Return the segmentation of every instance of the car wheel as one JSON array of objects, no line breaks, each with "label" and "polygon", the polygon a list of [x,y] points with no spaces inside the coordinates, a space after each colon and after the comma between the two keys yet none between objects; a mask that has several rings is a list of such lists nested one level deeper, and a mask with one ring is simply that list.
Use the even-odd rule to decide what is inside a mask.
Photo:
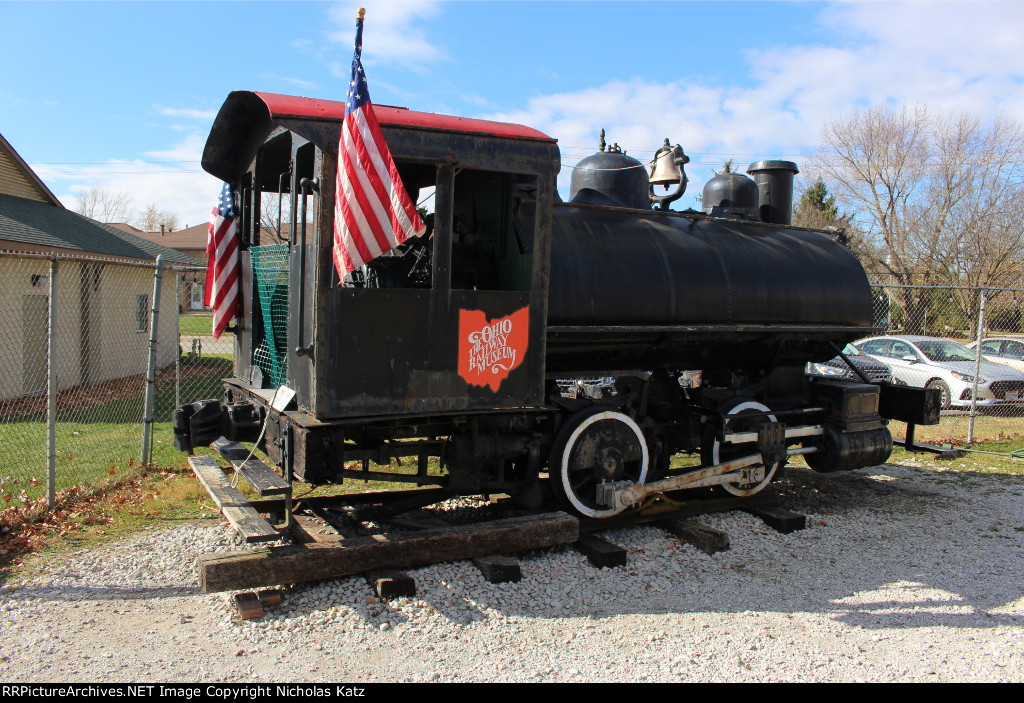
[{"label": "car wheel", "polygon": [[948,385],[940,379],[933,379],[926,384],[926,388],[939,388],[941,395],[941,409],[945,410],[950,408],[951,393]]}]

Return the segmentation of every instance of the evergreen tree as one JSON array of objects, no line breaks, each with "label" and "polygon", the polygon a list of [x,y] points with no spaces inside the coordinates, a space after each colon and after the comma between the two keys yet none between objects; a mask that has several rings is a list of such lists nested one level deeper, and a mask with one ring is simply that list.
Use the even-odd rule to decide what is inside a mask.
[{"label": "evergreen tree", "polygon": [[815,183],[805,190],[800,199],[800,206],[801,210],[811,207],[815,208],[824,215],[825,219],[832,221],[839,221],[843,219],[840,215],[835,196],[830,194],[823,179],[820,176]]},{"label": "evergreen tree", "polygon": [[803,192],[793,214],[793,223],[799,226],[814,228],[835,227],[841,229],[845,229],[849,227],[852,218],[848,215],[840,212],[834,195],[830,194],[823,179],[820,177]]}]

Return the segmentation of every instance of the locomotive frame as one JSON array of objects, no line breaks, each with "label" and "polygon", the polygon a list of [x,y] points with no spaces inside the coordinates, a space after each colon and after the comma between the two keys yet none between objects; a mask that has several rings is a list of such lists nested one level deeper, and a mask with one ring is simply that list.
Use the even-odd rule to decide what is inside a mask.
[{"label": "locomotive frame", "polygon": [[[616,319],[571,319],[571,309],[610,273],[597,266],[591,279],[563,275],[578,254],[564,236],[553,246],[553,219],[615,241],[614,222],[637,223],[647,230],[706,230],[727,244],[750,240],[824,251],[816,281],[852,271],[834,235],[775,223],[728,221],[701,213],[641,210],[611,203],[560,203],[555,188],[561,160],[555,139],[527,127],[376,106],[378,120],[407,190],[413,195],[434,188],[432,227],[422,240],[368,265],[361,279],[339,281],[331,257],[337,138],[345,104],[245,91],[230,93],[214,124],[203,158],[203,169],[237,187],[243,309],[235,328],[235,376],[225,381],[226,403],[213,400],[182,406],[174,415],[176,444],[186,451],[220,438],[257,442],[285,476],[317,485],[365,478],[444,487],[454,494],[507,493],[525,507],[538,508],[546,496],[545,468],[554,493],[570,511],[588,517],[610,517],[668,490],[719,487],[741,497],[762,491],[792,454],[806,454],[812,467],[829,472],[881,463],[892,449],[885,418],[928,424],[938,421],[934,397],[918,389],[806,379],[805,362],[830,358],[842,345],[874,330],[853,315],[793,322],[720,319],[665,323],[643,319],[644,299],[627,301]],[[291,201],[287,264],[266,301],[255,290],[268,284],[252,266],[261,241],[261,194],[268,192]],[[557,382],[599,376],[615,380],[589,397],[568,397]],[[701,455],[700,468],[672,470],[669,458],[682,451]],[[285,363],[273,369],[255,359],[256,351],[276,345]],[[701,368],[704,385],[682,389],[679,372]],[[417,457],[416,473],[388,471],[394,459]],[[289,406],[274,405],[278,385],[295,390]],[[787,307],[814,307],[805,291],[796,291]],[[867,285],[858,278],[845,289],[856,303]],[[429,473],[429,458],[438,457],[447,475]],[[286,333],[268,328],[274,317],[287,319]],[[727,310],[740,305],[727,290]],[[554,259],[562,276],[552,285]]]}]

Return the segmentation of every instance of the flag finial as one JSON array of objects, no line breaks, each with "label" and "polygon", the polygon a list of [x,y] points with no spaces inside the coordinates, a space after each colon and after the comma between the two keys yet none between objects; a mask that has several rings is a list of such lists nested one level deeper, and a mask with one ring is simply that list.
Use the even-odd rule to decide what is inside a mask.
[{"label": "flag finial", "polygon": [[360,7],[358,10],[357,15],[357,19],[359,20],[363,20],[365,15],[365,8]]}]

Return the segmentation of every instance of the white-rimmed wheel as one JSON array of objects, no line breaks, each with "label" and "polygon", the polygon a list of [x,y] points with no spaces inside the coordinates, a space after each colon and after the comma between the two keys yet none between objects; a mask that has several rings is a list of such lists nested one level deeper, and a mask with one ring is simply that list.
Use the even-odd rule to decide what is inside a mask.
[{"label": "white-rimmed wheel", "polygon": [[[759,425],[765,422],[777,422],[768,407],[757,401],[746,399],[736,399],[725,405],[721,410],[724,420],[724,433],[756,432]],[[744,497],[756,494],[770,483],[779,466],[779,461],[767,468],[762,464],[746,467],[745,472],[756,474],[749,480],[721,484],[725,490],[734,495]],[[740,444],[722,442],[720,436],[716,435],[710,446],[708,461],[712,464],[717,464],[759,452],[755,441]]]},{"label": "white-rimmed wheel", "polygon": [[643,483],[646,479],[649,462],[648,448],[642,431],[633,419],[619,411],[596,407],[581,412],[571,417],[561,429],[555,441],[549,465],[550,479],[557,495],[571,509],[584,517],[595,518],[607,518],[620,513],[622,509],[612,509],[596,501],[597,488],[601,483],[627,480]]}]

